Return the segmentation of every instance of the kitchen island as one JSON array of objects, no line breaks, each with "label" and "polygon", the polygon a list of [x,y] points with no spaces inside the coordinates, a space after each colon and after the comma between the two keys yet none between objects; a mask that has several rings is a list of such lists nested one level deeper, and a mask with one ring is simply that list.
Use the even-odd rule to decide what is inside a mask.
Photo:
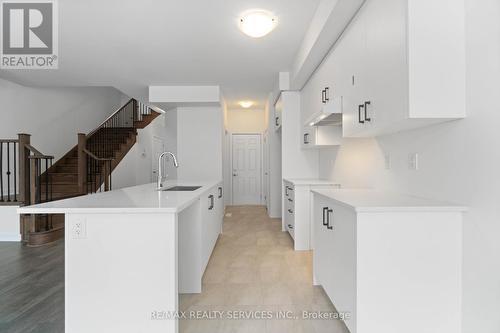
[{"label": "kitchen island", "polygon": [[178,323],[174,315],[178,308],[178,293],[201,293],[201,279],[222,227],[224,205],[221,181],[168,181],[163,184],[166,189],[176,186],[200,186],[194,191],[156,191],[156,184],[149,184],[96,194],[20,208],[18,214],[65,214],[65,332],[178,332]]}]

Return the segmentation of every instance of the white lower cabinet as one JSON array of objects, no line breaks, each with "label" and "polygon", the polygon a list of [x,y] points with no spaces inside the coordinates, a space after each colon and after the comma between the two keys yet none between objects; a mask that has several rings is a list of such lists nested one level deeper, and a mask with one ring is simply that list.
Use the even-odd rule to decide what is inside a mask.
[{"label": "white lower cabinet", "polygon": [[223,202],[222,183],[209,190],[201,199],[202,232],[201,236],[202,240],[202,268],[201,273],[205,270],[222,228],[224,203]]},{"label": "white lower cabinet", "polygon": [[314,241],[312,238],[312,227],[311,223],[312,217],[311,203],[312,197],[311,189],[332,189],[335,185],[327,181],[311,180],[300,180],[294,181],[283,180],[283,192],[284,196],[283,201],[284,213],[283,211],[284,221],[284,230],[288,231],[294,242],[294,250],[299,251],[306,250],[310,250],[314,248]]},{"label": "white lower cabinet", "polygon": [[[462,211],[456,207],[402,207],[397,204],[392,207],[356,207],[317,193],[313,193],[314,210],[313,219],[315,245],[313,257],[314,283],[321,285],[338,311],[350,315],[345,322],[351,333],[415,333],[428,332],[451,333],[461,332],[461,309]],[[352,201],[363,204],[370,202],[361,198]],[[405,203],[404,198],[398,203]]]}]

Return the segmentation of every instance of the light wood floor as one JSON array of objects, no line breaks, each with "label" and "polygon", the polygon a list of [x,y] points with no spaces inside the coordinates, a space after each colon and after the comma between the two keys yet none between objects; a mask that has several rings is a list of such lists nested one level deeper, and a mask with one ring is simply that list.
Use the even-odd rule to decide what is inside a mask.
[{"label": "light wood floor", "polygon": [[[265,207],[251,206],[232,206],[225,211],[233,216],[225,218],[223,232],[212,255],[203,279],[203,292],[199,294],[190,294],[180,295],[180,307],[188,317],[192,314],[198,317],[218,311],[225,314],[215,314],[218,319],[201,320],[197,319],[189,319],[180,321],[180,333],[208,332],[261,332],[274,333],[280,332],[341,333],[348,332],[343,323],[337,319],[323,320],[303,320],[301,311],[331,313],[335,310],[321,287],[312,286],[312,251],[293,251],[292,241],[288,233],[281,232],[281,220],[267,218]],[[233,320],[236,311],[243,311],[243,316],[258,311],[272,316],[268,319]],[[280,311],[288,311],[295,319],[276,319],[275,315]]]},{"label": "light wood floor", "polygon": [[[342,322],[334,319],[326,320],[302,320],[302,311],[330,313],[335,310],[321,288],[312,286],[312,252],[293,252],[291,237],[286,233],[281,232],[281,221],[267,218],[264,207],[227,207],[227,211],[233,216],[225,218],[223,232],[219,239],[204,276],[203,294],[180,295],[180,309],[187,312],[200,311],[199,315],[216,311],[225,311],[217,320],[181,320],[179,327],[181,333],[254,332],[280,332],[341,333],[348,332]],[[64,333],[64,243],[61,241],[43,248],[26,248],[17,243],[0,243],[0,333]],[[252,313],[272,317],[267,319],[239,320],[228,318],[235,313],[245,316]],[[292,315],[298,319],[278,319],[274,317],[278,311]]]}]

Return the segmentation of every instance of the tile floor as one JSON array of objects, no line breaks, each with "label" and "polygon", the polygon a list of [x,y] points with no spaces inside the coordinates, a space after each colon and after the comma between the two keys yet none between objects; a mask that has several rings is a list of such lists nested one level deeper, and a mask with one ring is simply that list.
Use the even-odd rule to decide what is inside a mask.
[{"label": "tile floor", "polygon": [[[223,233],[219,238],[203,278],[203,292],[199,294],[180,294],[180,309],[188,315],[195,314],[203,319],[191,319],[181,320],[179,324],[181,333],[227,333],[245,332],[290,333],[300,332],[321,333],[349,333],[342,321],[335,319],[302,319],[303,310],[314,313],[331,313],[335,310],[321,287],[312,285],[312,252],[308,251],[294,252],[290,235],[281,231],[281,220],[267,218],[265,207],[255,206],[231,206],[225,211],[233,215],[224,219]],[[278,312],[292,317],[286,319],[277,319]],[[246,319],[251,314],[264,317],[264,319]],[[205,319],[207,315],[216,316],[216,319]]]}]

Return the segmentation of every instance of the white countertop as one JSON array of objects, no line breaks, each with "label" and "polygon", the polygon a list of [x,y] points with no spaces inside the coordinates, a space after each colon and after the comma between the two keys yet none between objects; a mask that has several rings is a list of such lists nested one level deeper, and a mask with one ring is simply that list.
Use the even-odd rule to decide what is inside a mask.
[{"label": "white countertop", "polygon": [[222,181],[177,181],[173,180],[164,182],[164,187],[167,188],[174,186],[203,186],[195,191],[185,191],[181,192],[173,191],[156,191],[156,183],[147,184],[110,191],[46,203],[30,206],[22,207],[18,209],[18,214],[54,214],[77,213],[177,213],[188,207],[207,191]]},{"label": "white countertop", "polygon": [[320,179],[300,179],[284,178],[283,180],[287,182],[291,183],[295,186],[319,185],[335,185],[336,183],[332,181],[328,180]]},{"label": "white countertop", "polygon": [[359,212],[377,212],[400,211],[467,211],[467,207],[446,202],[442,202],[408,195],[390,192],[362,189],[317,189],[311,191],[319,194],[334,200],[341,204],[352,208]]}]

